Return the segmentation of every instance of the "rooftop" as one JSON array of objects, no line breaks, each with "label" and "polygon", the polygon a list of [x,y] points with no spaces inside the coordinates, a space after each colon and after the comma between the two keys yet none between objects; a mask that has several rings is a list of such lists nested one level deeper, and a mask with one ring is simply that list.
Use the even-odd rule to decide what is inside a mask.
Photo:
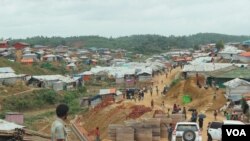
[{"label": "rooftop", "polygon": [[240,54],[240,56],[249,57],[250,57],[250,52],[244,52]]},{"label": "rooftop", "polygon": [[246,67],[243,68],[235,66],[230,66],[232,67],[229,67],[215,71],[212,72],[208,75],[215,77],[220,78],[235,78],[250,79],[250,69]]},{"label": "rooftop", "polygon": [[14,130],[16,128],[21,128],[25,127],[11,122],[10,122],[0,119],[0,130],[3,131],[7,131]]},{"label": "rooftop", "polygon": [[0,73],[14,73],[15,71],[10,67],[0,67]]}]

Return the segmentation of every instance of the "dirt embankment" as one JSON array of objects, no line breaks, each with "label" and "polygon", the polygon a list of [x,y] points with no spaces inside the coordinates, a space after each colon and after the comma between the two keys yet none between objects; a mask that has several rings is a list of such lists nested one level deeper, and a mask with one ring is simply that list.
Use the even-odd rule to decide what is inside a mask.
[{"label": "dirt embankment", "polygon": [[[213,104],[209,109],[206,110],[213,110],[221,108],[226,102],[226,100],[223,94],[224,94],[224,90],[215,90],[215,88],[212,88],[210,87],[206,89],[203,87],[198,87],[196,83],[196,79],[195,77],[191,77],[186,80],[183,80],[181,81],[173,87],[170,90],[167,95],[166,100],[167,102],[171,104],[175,103],[179,105],[184,106],[182,99],[183,95],[188,95],[192,98],[192,102],[188,104],[184,105],[187,107],[191,107],[193,108],[195,107],[199,110],[204,110],[206,106],[210,103],[214,103]],[[199,77],[199,81],[202,86],[203,86],[204,82],[204,78],[203,77]],[[216,98],[214,101],[213,96],[215,92],[216,94]]]}]

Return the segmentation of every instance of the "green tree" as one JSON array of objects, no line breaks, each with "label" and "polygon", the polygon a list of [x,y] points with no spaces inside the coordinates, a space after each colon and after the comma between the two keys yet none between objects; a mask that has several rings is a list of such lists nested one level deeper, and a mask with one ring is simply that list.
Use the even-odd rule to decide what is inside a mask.
[{"label": "green tree", "polygon": [[220,50],[224,48],[224,41],[222,40],[221,40],[216,43],[216,47],[219,51]]}]

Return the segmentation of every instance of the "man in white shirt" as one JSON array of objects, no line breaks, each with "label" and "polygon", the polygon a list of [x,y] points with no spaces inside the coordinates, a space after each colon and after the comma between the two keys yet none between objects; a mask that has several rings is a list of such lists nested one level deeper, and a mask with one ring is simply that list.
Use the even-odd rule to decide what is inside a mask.
[{"label": "man in white shirt", "polygon": [[67,136],[65,127],[65,123],[64,122],[67,118],[68,113],[69,109],[69,107],[65,104],[61,104],[59,105],[58,105],[56,109],[57,119],[52,123],[51,132],[51,141],[67,141]]}]

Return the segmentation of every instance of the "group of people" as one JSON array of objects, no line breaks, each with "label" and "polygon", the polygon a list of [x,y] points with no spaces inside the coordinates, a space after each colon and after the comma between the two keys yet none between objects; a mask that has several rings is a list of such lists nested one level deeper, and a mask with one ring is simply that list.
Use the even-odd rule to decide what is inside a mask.
[{"label": "group of people", "polygon": [[192,112],[191,118],[191,122],[197,122],[198,119],[198,122],[200,129],[203,129],[203,124],[205,116],[202,112],[199,116],[197,111],[195,108]]}]

